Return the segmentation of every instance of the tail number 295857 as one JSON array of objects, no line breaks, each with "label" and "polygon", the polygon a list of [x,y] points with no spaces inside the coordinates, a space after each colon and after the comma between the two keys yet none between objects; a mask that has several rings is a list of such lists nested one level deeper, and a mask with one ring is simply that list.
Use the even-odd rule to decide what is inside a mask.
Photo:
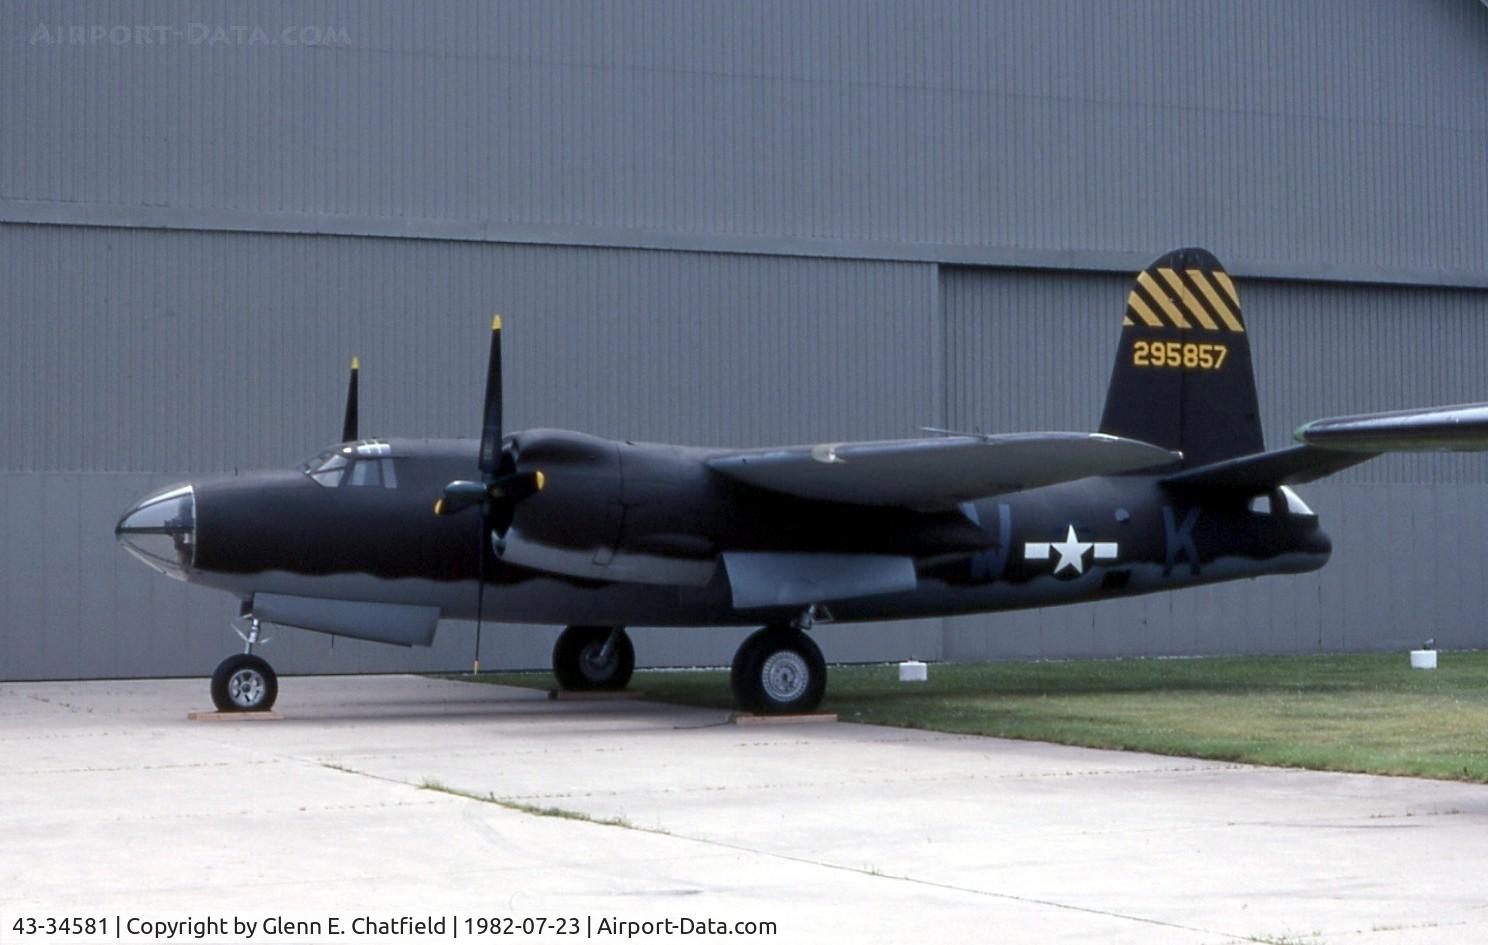
[{"label": "tail number 295857", "polygon": [[1133,345],[1133,365],[1141,367],[1162,367],[1204,370],[1218,370],[1224,365],[1228,352],[1227,345],[1169,341],[1165,342],[1138,340]]}]

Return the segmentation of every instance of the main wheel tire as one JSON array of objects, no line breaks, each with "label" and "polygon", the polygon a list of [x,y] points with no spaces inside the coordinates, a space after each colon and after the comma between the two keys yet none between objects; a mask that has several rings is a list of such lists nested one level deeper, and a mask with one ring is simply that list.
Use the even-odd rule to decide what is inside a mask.
[{"label": "main wheel tire", "polygon": [[215,669],[211,683],[211,694],[215,707],[222,712],[241,712],[270,711],[277,697],[277,676],[268,663],[260,657],[249,654],[237,654],[226,659]]},{"label": "main wheel tire", "polygon": [[[553,671],[561,688],[567,690],[596,691],[610,691],[624,689],[633,675],[635,660],[633,644],[622,628],[583,626],[570,626],[563,631],[556,642],[553,653]],[[608,659],[601,661],[600,656],[612,632],[618,633]]]},{"label": "main wheel tire", "polygon": [[826,689],[826,664],[819,648],[804,632],[790,628],[767,627],[752,634],[739,648],[732,663],[731,684],[737,708],[761,714],[810,713],[819,706]]}]

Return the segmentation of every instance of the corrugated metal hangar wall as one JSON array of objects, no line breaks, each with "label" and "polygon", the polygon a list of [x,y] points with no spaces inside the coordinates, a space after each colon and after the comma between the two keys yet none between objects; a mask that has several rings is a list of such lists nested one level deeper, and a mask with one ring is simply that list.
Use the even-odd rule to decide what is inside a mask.
[{"label": "corrugated metal hangar wall", "polygon": [[[1173,245],[1208,245],[1238,275],[1253,338],[1269,445],[1283,445],[1299,421],[1342,412],[1488,398],[1488,10],[1473,0],[1276,2],[684,3],[288,3],[141,3],[17,3],[0,8],[0,608],[0,679],[205,673],[232,647],[233,600],[160,578],[113,548],[115,516],[144,490],[180,476],[295,463],[337,436],[346,358],[362,356],[364,431],[442,437],[476,432],[488,313],[506,315],[509,426],[560,425],[618,437],[733,445],[909,436],[922,424],[989,430],[1092,429],[1099,417],[1129,274]],[[1335,559],[1323,572],[1100,605],[819,631],[829,660],[1314,651],[1400,647],[1434,634],[1444,646],[1488,646],[1488,461],[1475,456],[1382,459],[1305,491],[1335,539]],[[460,667],[469,660],[470,628],[447,624],[435,649],[406,651],[282,630],[268,652],[281,672]],[[640,631],[642,663],[723,662],[740,632]],[[553,630],[489,629],[484,652],[506,665],[545,665]]]}]

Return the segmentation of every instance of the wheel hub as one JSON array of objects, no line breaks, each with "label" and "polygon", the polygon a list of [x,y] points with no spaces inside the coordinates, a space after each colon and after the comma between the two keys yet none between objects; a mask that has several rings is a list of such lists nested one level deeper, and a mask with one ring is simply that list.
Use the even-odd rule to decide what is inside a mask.
[{"label": "wheel hub", "polygon": [[233,703],[245,709],[251,709],[262,701],[267,686],[261,673],[254,669],[244,668],[233,674],[228,681],[228,694]]},{"label": "wheel hub", "polygon": [[602,644],[592,643],[583,648],[580,654],[579,663],[580,670],[587,679],[597,682],[605,681],[613,675],[618,663],[618,654],[613,648],[608,657],[604,659],[604,648]]},{"label": "wheel hub", "polygon": [[783,650],[770,655],[765,661],[762,668],[762,679],[764,690],[772,700],[782,703],[788,703],[800,698],[807,690],[810,680],[810,669],[803,657],[791,650]]}]

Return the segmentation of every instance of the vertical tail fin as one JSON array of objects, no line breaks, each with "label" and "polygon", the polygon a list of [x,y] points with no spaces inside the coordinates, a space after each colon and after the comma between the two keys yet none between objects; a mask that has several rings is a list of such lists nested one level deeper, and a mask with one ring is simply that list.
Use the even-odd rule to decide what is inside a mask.
[{"label": "vertical tail fin", "polygon": [[1248,339],[1235,286],[1214,255],[1200,248],[1184,248],[1167,253],[1138,275],[1128,298],[1121,339],[1100,427],[1102,433],[1137,439],[1182,452],[1187,468],[1264,450]]}]

